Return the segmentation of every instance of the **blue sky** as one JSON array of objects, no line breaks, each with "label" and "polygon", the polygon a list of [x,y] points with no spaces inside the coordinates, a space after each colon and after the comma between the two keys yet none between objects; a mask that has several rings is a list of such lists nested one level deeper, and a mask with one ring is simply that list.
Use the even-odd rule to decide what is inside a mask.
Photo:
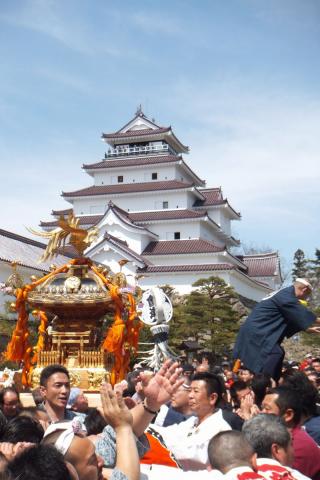
[{"label": "blue sky", "polygon": [[316,0],[164,0],[160,1],[56,0],[0,0],[0,51],[1,59],[0,90],[0,142],[1,176],[1,227],[28,236],[24,226],[37,226],[40,220],[49,220],[51,210],[68,206],[60,196],[62,190],[68,191],[90,185],[92,179],[81,170],[82,164],[100,161],[106,148],[100,139],[101,132],[116,131],[131,118],[140,102],[145,113],[164,126],[171,124],[182,142],[190,146],[190,153],[186,159],[199,176],[206,179],[208,186],[221,186],[233,206],[242,213],[242,221],[234,224],[234,232],[245,244],[278,249],[289,264],[296,249],[301,247],[310,257],[319,245],[320,230],[319,213],[320,94],[319,89],[320,67],[320,3]]}]

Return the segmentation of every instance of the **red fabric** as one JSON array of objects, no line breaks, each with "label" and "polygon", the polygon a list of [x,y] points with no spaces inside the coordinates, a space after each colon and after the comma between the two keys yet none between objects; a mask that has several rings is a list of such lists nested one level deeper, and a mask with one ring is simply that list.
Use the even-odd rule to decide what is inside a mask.
[{"label": "red fabric", "polygon": [[245,472],[237,474],[237,476],[238,480],[255,480],[260,479],[260,480],[264,478],[264,477],[255,472],[251,471],[253,472],[248,471],[250,472]]},{"label": "red fabric", "polygon": [[313,480],[320,480],[320,450],[318,446],[315,442],[304,430],[299,427],[295,427],[292,431],[292,438],[294,454],[294,459],[293,468],[299,471]]},{"label": "red fabric", "polygon": [[295,476],[294,478],[291,472],[290,472],[284,467],[280,465],[267,464],[263,464],[258,466],[258,472],[262,474],[264,477],[269,479],[270,480],[295,480]]}]

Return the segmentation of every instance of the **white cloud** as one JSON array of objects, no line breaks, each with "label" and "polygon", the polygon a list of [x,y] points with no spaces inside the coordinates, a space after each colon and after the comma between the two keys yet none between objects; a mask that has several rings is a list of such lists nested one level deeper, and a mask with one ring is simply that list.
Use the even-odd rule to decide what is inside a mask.
[{"label": "white cloud", "polygon": [[244,93],[234,85],[199,85],[195,88],[190,84],[179,84],[175,90],[171,99],[174,104],[172,108],[179,112],[183,122],[191,121],[192,127],[187,141],[191,146],[190,162],[195,165],[200,176],[206,176],[208,183],[222,185],[227,193],[241,193],[242,197],[251,199],[286,191],[290,195],[293,187],[308,194],[315,190],[320,180],[319,158],[320,152],[320,145],[318,140],[320,112],[320,101],[306,96],[298,97],[291,93],[255,91]]},{"label": "white cloud", "polygon": [[11,25],[28,29],[38,32],[51,38],[58,42],[63,46],[80,53],[88,55],[93,55],[97,53],[101,53],[113,56],[118,56],[123,53],[118,48],[113,45],[109,36],[102,41],[99,30],[90,28],[91,24],[86,22],[86,18],[77,14],[77,6],[76,1],[72,9],[72,5],[68,12],[68,5],[63,2],[58,2],[54,0],[26,0],[14,9],[0,13],[0,20]]}]

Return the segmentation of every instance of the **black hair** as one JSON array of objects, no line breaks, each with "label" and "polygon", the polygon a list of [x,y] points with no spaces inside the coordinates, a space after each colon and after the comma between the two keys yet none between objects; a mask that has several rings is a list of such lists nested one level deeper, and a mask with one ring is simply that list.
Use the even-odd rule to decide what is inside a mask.
[{"label": "black hair", "polygon": [[59,364],[53,364],[48,366],[43,369],[40,375],[40,385],[46,387],[48,379],[54,374],[57,373],[61,373],[65,374],[68,378],[70,378],[68,370],[63,366]]},{"label": "black hair", "polygon": [[218,376],[208,372],[198,372],[191,377],[191,381],[204,381],[206,384],[206,388],[208,396],[212,394],[212,393],[216,393],[218,397],[217,402],[221,400],[222,398],[223,391],[221,382]]},{"label": "black hair", "polygon": [[256,374],[255,374],[251,382],[251,388],[255,395],[255,402],[258,406],[260,408],[264,397],[266,394],[267,390],[271,388],[272,386],[271,377],[265,373],[258,373]]},{"label": "black hair", "polygon": [[282,385],[275,388],[270,389],[267,394],[273,394],[277,396],[274,401],[279,409],[280,414],[281,418],[286,412],[290,408],[293,412],[293,417],[290,423],[294,426],[298,425],[300,421],[302,413],[302,400],[298,392],[293,389]]},{"label": "black hair", "polygon": [[230,395],[232,400],[235,407],[240,407],[239,401],[237,396],[237,392],[249,388],[247,383],[245,381],[241,380],[237,380],[231,385],[230,390]]},{"label": "black hair", "polygon": [[7,422],[7,423],[3,430],[2,439],[1,437],[2,442],[8,442],[12,443],[23,442],[29,442],[38,444],[43,439],[44,431],[40,423],[34,419],[27,416],[17,416]]},{"label": "black hair", "polygon": [[284,377],[283,381],[282,386],[290,388],[294,390],[300,397],[302,404],[302,413],[307,416],[315,416],[317,413],[317,404],[319,397],[318,391],[305,374],[305,372],[297,371],[292,374]]},{"label": "black hair", "polygon": [[99,411],[95,408],[89,408],[84,421],[85,426],[87,430],[87,435],[94,435],[98,434],[102,432],[107,423],[104,418]]},{"label": "black hair", "polygon": [[67,467],[64,461],[63,455],[54,447],[50,445],[38,445],[25,450],[10,462],[7,467],[8,472],[13,475],[13,478],[19,478],[19,480],[38,480],[41,478],[48,480],[71,480],[71,477]]},{"label": "black hair", "polygon": [[9,386],[4,388],[0,391],[0,407],[3,407],[5,394],[9,392],[15,393],[16,394],[19,401],[19,393],[17,389],[13,386]]}]

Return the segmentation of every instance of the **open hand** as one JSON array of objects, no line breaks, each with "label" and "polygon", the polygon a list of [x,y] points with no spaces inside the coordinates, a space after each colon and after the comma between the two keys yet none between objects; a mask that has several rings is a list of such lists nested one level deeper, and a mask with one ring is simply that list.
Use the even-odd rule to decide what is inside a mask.
[{"label": "open hand", "polygon": [[103,384],[100,391],[103,413],[103,415],[108,423],[115,429],[125,426],[132,426],[133,419],[131,414],[129,410],[126,405],[122,396],[119,392],[114,392],[110,384]]},{"label": "open hand", "polygon": [[159,371],[151,378],[142,372],[140,376],[143,388],[143,392],[145,396],[148,407],[152,410],[157,410],[171,399],[172,394],[183,384],[183,378],[179,378],[182,371],[177,362],[172,363],[172,360],[166,360]]}]

